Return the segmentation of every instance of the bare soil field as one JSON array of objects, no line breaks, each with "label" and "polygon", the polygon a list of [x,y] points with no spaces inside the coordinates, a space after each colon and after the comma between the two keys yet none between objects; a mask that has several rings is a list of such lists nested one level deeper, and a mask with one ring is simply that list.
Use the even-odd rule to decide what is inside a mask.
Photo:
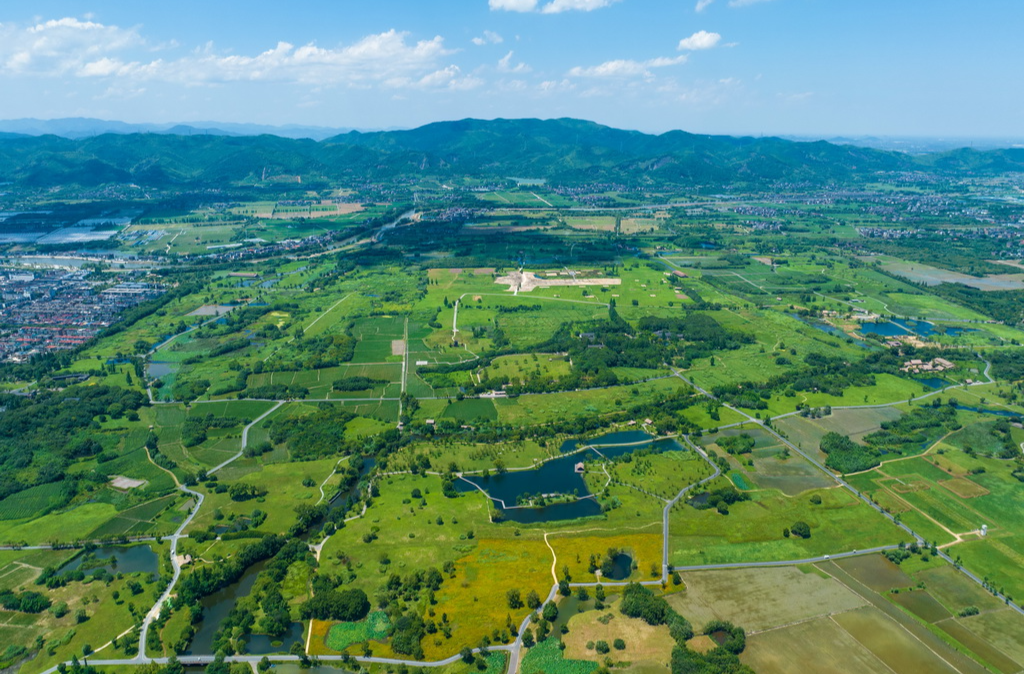
[{"label": "bare soil field", "polygon": [[697,627],[713,619],[727,620],[744,627],[749,632],[758,632],[811,618],[849,610],[865,605],[864,600],[837,582],[812,573],[805,573],[795,567],[748,569],[692,572],[684,575],[686,590],[667,597],[670,604]]},{"label": "bare soil field", "polygon": [[741,655],[740,660],[760,674],[806,674],[810,672],[828,672],[832,674],[893,674],[888,667],[830,618],[822,618],[747,637],[747,649]]},{"label": "bare soil field", "polygon": [[924,644],[874,607],[867,607],[836,616],[832,619],[894,671],[903,674],[961,674],[956,670]]},{"label": "bare soil field", "polygon": [[514,271],[509,274],[496,279],[495,283],[509,286],[508,290],[515,292],[530,292],[536,288],[557,287],[608,286],[616,286],[621,285],[621,279],[615,278],[587,278],[571,277],[541,278],[532,272],[524,272]]}]

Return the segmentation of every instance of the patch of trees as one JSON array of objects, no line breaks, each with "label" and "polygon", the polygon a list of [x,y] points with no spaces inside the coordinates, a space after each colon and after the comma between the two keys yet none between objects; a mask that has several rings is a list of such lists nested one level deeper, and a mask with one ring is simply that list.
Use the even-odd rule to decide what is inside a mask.
[{"label": "patch of trees", "polygon": [[496,307],[497,313],[515,313],[538,312],[543,310],[543,306],[540,304],[527,305],[523,304],[524,305],[507,306],[509,305],[500,305]]},{"label": "patch of trees", "polygon": [[221,622],[213,638],[212,651],[233,654],[244,637],[256,627],[256,616],[260,608],[264,612],[258,626],[261,631],[272,636],[280,636],[286,632],[292,621],[289,608],[280,591],[280,586],[287,574],[289,567],[297,562],[303,561],[309,564],[315,564],[315,560],[306,543],[300,540],[292,540],[279,547],[265,567],[258,575],[248,596],[240,598],[226,618]]},{"label": "patch of trees", "polygon": [[746,501],[750,499],[749,495],[739,491],[731,486],[728,486],[708,492],[705,499],[702,494],[690,500],[690,505],[699,510],[715,509],[721,514],[729,514],[729,507],[736,503]]},{"label": "patch of trees", "polygon": [[745,633],[743,629],[726,622],[712,621],[705,626],[704,632],[713,636],[719,645],[707,653],[703,654],[690,650],[685,643],[695,635],[691,624],[671,607],[664,598],[656,596],[650,589],[637,583],[630,583],[623,591],[620,610],[624,615],[640,619],[652,625],[668,624],[670,635],[676,643],[671,662],[673,674],[753,674],[752,670],[740,664],[737,655],[745,649]]},{"label": "patch of trees", "polygon": [[732,623],[726,621],[712,620],[704,625],[704,633],[712,636],[721,649],[737,655],[745,650],[745,632],[742,628],[734,626]]},{"label": "patch of trees", "polygon": [[355,415],[340,406],[327,403],[320,409],[310,415],[278,418],[271,423],[269,429],[270,440],[275,444],[287,443],[294,459],[307,460],[324,456],[337,454],[349,449],[349,444],[345,437],[345,430],[348,423],[354,419]]},{"label": "patch of trees", "polygon": [[190,379],[180,378],[176,380],[172,390],[172,395],[174,399],[182,402],[188,403],[195,400],[206,393],[210,386],[210,381],[204,378],[198,379]]},{"label": "patch of trees", "polygon": [[182,578],[179,583],[175,605],[179,607],[189,605],[195,605],[202,598],[236,582],[241,578],[247,568],[256,562],[268,559],[276,554],[285,546],[287,539],[283,536],[269,535],[240,549],[237,554],[215,565],[206,565],[198,567],[189,575]]},{"label": "patch of trees", "polygon": [[208,354],[208,358],[213,358],[246,348],[250,345],[250,340],[243,338],[236,338],[228,341],[213,348]]},{"label": "patch of trees", "polygon": [[215,417],[211,412],[204,416],[194,415],[186,416],[181,428],[182,443],[187,447],[192,447],[200,444],[207,439],[207,431],[214,428],[232,428],[240,425],[241,419],[230,417]]},{"label": "patch of trees", "polygon": [[32,591],[17,593],[9,589],[0,590],[0,604],[5,610],[36,614],[46,610],[51,606],[51,600],[44,595],[40,593]]},{"label": "patch of trees", "polygon": [[620,317],[613,305],[609,310],[609,320],[563,324],[551,339],[535,348],[540,351],[567,352],[573,365],[572,376],[560,379],[557,391],[578,388],[613,386],[619,382],[611,368],[618,367],[657,369],[670,362],[684,367],[694,359],[705,356],[715,351],[735,349],[754,340],[751,336],[725,329],[713,318],[705,314],[691,313],[681,317],[665,318],[644,317],[635,328]]},{"label": "patch of trees", "polygon": [[370,611],[370,603],[364,591],[357,588],[349,588],[318,593],[300,605],[300,614],[303,620],[311,619],[353,622],[363,619]]},{"label": "patch of trees", "polygon": [[1001,448],[997,454],[998,458],[1005,459],[1013,459],[1020,456],[1020,449],[1013,437],[1011,426],[1009,420],[1004,418],[997,421],[992,425],[992,435],[1001,443]]},{"label": "patch of trees", "polygon": [[811,537],[811,530],[809,525],[806,522],[798,521],[791,525],[789,529],[792,534],[804,539],[807,539]]},{"label": "patch of trees", "polygon": [[986,356],[992,364],[992,375],[996,378],[1003,380],[1018,381],[1024,378],[1024,350],[1017,348],[1004,350],[993,350],[986,353]]},{"label": "patch of trees", "polygon": [[637,583],[630,583],[623,591],[620,607],[620,611],[627,616],[641,619],[650,625],[659,625],[666,624],[674,612],[664,598],[656,596],[650,589]]},{"label": "patch of trees", "polygon": [[234,501],[240,502],[262,497],[267,494],[267,489],[254,484],[241,482],[236,482],[228,488],[229,497]]},{"label": "patch of trees", "polygon": [[0,405],[7,409],[0,417],[0,499],[38,484],[63,481],[66,467],[77,458],[74,454],[94,451],[95,445],[87,441],[98,426],[93,420],[99,416],[122,417],[147,405],[147,398],[137,391],[101,386],[74,386],[58,392],[41,392],[34,398],[0,394]]},{"label": "patch of trees", "polygon": [[371,389],[375,386],[389,384],[388,380],[379,379],[363,376],[354,376],[341,379],[335,381],[332,386],[334,391],[344,392],[363,391]]},{"label": "patch of trees", "polygon": [[741,433],[743,434],[732,436],[725,436],[718,439],[716,443],[729,454],[734,455],[739,455],[751,453],[755,445],[755,439],[748,433]]},{"label": "patch of trees", "polygon": [[864,441],[870,446],[882,451],[900,454],[922,450],[935,435],[960,428],[955,407],[951,405],[942,405],[937,398],[932,405],[914,408],[911,412],[891,421],[882,422],[880,430],[865,436]]},{"label": "patch of trees", "polygon": [[830,431],[823,436],[820,442],[820,450],[827,455],[826,462],[827,467],[844,474],[862,471],[879,465],[881,453],[873,447],[861,445],[840,434]]},{"label": "patch of trees", "polygon": [[348,333],[324,335],[315,337],[303,337],[300,330],[296,330],[300,333],[298,338],[289,345],[289,351],[272,355],[263,367],[263,371],[284,372],[304,371],[335,367],[352,359],[357,340]]}]

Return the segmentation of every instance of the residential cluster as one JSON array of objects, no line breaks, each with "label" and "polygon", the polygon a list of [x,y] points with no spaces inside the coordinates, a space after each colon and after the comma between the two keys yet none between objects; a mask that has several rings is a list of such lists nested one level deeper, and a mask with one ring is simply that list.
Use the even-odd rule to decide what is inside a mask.
[{"label": "residential cluster", "polygon": [[88,280],[90,272],[86,270],[25,271],[14,269],[0,269],[0,322],[4,329],[0,335],[0,360],[22,362],[41,352],[74,348],[81,345],[117,320],[123,311],[160,295],[165,289],[157,284],[131,281],[103,282]]}]

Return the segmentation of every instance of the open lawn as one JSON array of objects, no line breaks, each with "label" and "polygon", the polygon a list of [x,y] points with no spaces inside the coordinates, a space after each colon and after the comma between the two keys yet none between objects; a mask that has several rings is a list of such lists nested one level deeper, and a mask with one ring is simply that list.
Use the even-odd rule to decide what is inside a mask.
[{"label": "open lawn", "polygon": [[585,647],[588,642],[604,641],[610,645],[617,639],[622,639],[626,646],[623,650],[613,649],[610,655],[614,660],[630,662],[634,664],[645,663],[664,666],[670,659],[672,650],[675,644],[666,625],[652,626],[640,619],[628,617],[619,611],[619,601],[615,600],[601,610],[589,610],[571,617],[567,624],[569,631],[563,638],[566,647],[562,654],[564,658],[572,660],[591,660],[602,663],[606,655]]},{"label": "open lawn", "polygon": [[[834,488],[807,492],[792,498],[770,492],[753,492],[750,501],[737,503],[729,507],[729,515],[721,515],[715,509],[699,510],[685,504],[676,505],[670,516],[670,563],[677,566],[738,562],[790,560],[896,543],[906,535],[887,520],[846,490]],[[795,536],[783,537],[783,530],[799,520],[810,524],[811,537],[805,540]],[[822,505],[812,505],[809,499],[814,493],[822,497]]]},{"label": "open lawn", "polygon": [[[233,516],[238,517],[247,516],[256,508],[267,513],[266,522],[260,527],[260,531],[283,533],[296,521],[295,506],[302,504],[313,506],[319,502],[321,495],[317,486],[307,487],[301,485],[305,478],[310,478],[316,485],[320,485],[334,469],[339,459],[332,458],[308,462],[265,465],[262,470],[243,476],[237,482],[253,485],[266,491],[266,495],[252,500],[233,501],[227,492],[219,494],[201,487],[206,494],[205,505],[189,526],[188,531],[197,531],[228,520]],[[214,520],[214,511],[220,511],[226,520]]]}]

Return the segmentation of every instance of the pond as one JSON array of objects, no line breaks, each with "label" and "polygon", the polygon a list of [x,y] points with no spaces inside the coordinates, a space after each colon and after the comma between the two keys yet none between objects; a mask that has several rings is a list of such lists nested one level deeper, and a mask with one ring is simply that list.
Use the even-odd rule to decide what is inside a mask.
[{"label": "pond", "polygon": [[977,330],[966,328],[941,326],[938,330],[933,323],[925,321],[916,321],[909,319],[893,318],[886,322],[880,322],[862,323],[861,334],[873,333],[888,337],[902,336],[910,334],[915,334],[922,337],[930,337],[945,334],[952,337],[956,337],[967,332],[973,332]]},{"label": "pond", "polygon": [[628,579],[633,571],[633,558],[628,554],[624,553],[620,553],[612,559],[612,571],[606,576],[601,576],[607,580],[622,581]]},{"label": "pond", "polygon": [[[496,501],[497,505],[505,519],[522,523],[530,523],[581,518],[601,514],[601,507],[589,490],[582,474],[575,471],[579,462],[616,458],[639,450],[666,451],[685,451],[675,439],[656,439],[646,432],[633,430],[612,433],[588,441],[566,440],[560,447],[563,456],[548,461],[537,468],[523,471],[513,471],[488,477],[464,476],[455,482],[456,489],[465,492],[480,490]],[[576,495],[575,500],[548,504],[542,507],[517,507],[518,499],[539,495]],[[579,451],[581,444],[589,449]]]},{"label": "pond", "polygon": [[933,389],[940,389],[948,386],[951,384],[945,380],[940,378],[933,377],[931,378],[923,378],[914,380]]},{"label": "pond", "polygon": [[102,547],[78,555],[60,568],[59,573],[81,569],[87,572],[101,567],[112,573],[143,573],[156,574],[159,570],[159,558],[149,545],[132,545],[134,546]]},{"label": "pond", "polygon": [[147,364],[147,374],[150,379],[160,379],[177,371],[179,367],[178,363],[155,361]]},{"label": "pond", "polygon": [[813,328],[844,340],[852,340],[853,343],[864,348],[869,348],[868,344],[860,340],[853,339],[839,328],[823,322],[809,319],[802,317],[797,314],[790,313],[789,316]]},{"label": "pond", "polygon": [[299,622],[290,623],[288,631],[284,635],[272,637],[265,635],[252,634],[248,636],[246,645],[244,649],[245,653],[256,655],[263,655],[281,653],[288,653],[294,643],[303,643],[305,632],[304,624]]}]

